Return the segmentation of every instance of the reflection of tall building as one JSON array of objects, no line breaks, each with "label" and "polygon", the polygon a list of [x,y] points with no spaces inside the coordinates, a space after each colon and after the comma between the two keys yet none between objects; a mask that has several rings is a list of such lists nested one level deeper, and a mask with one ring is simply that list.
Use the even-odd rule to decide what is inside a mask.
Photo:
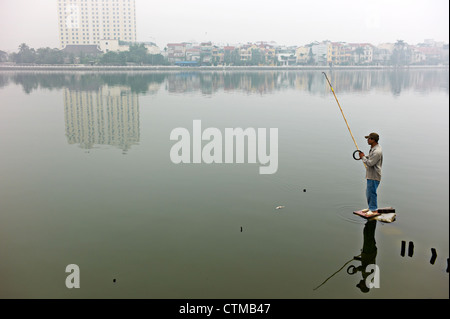
[{"label": "reflection of tall building", "polygon": [[65,88],[64,93],[65,120],[66,128],[66,136],[69,144],[79,144],[81,148],[89,149],[93,148],[95,144],[100,145],[112,145],[126,151],[133,145],[138,144],[140,131],[139,126],[139,111],[138,94],[131,92],[130,88],[102,86],[98,90],[90,91],[82,91]]}]

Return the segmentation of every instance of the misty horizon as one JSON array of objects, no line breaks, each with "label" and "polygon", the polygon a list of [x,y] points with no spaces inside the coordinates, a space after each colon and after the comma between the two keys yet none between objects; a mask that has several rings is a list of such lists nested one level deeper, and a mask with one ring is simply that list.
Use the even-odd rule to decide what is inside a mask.
[{"label": "misty horizon", "polygon": [[[217,1],[165,1],[157,4],[141,0],[136,0],[136,29],[137,42],[152,42],[162,49],[169,43],[192,43],[211,42],[218,45],[233,45],[260,42],[275,43],[282,46],[299,46],[327,40],[334,42],[355,43],[369,43],[376,46],[382,43],[395,43],[398,39],[413,45],[432,39],[437,42],[448,43],[448,11],[449,5],[447,1],[440,0],[428,1],[396,1],[392,3],[388,1],[364,2],[351,0],[318,4],[310,3],[306,6],[300,1],[281,0],[276,2],[264,1],[248,1],[244,2],[230,1],[225,5]],[[56,0],[43,0],[38,3],[30,0],[2,0],[0,7],[0,50],[15,53],[22,42],[33,48],[58,48],[59,44]]]}]

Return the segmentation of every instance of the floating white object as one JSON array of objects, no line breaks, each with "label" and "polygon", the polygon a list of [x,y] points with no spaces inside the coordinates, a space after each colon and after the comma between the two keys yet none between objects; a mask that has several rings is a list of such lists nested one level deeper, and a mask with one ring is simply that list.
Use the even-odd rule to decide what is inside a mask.
[{"label": "floating white object", "polygon": [[277,206],[276,208],[277,210],[280,209],[285,208],[285,206]]},{"label": "floating white object", "polygon": [[378,216],[374,217],[372,218],[381,222],[390,223],[394,222],[396,218],[396,213],[388,213],[386,214],[382,214]]}]

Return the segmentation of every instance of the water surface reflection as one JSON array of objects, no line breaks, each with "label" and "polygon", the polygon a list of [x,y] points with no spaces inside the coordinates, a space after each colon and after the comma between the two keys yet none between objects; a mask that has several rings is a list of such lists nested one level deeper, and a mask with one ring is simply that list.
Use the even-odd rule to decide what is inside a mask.
[{"label": "water surface reflection", "polygon": [[66,136],[69,144],[79,144],[81,148],[90,149],[96,145],[108,145],[115,146],[121,149],[125,152],[133,145],[138,144],[140,132],[139,125],[139,102],[137,94],[131,91],[129,87],[109,86],[105,85],[95,90],[77,90],[65,88],[63,93]]},{"label": "water surface reflection", "polygon": [[[0,297],[75,297],[64,285],[64,268],[69,263],[78,263],[85,278],[76,298],[353,298],[448,298],[448,274],[445,270],[448,254],[448,197],[448,147],[442,147],[442,136],[448,136],[448,69],[393,71],[343,70],[328,73],[359,143],[370,130],[379,131],[387,158],[385,178],[380,190],[380,205],[395,207],[399,217],[395,224],[376,224],[355,216],[352,211],[364,208],[365,175],[362,164],[352,160],[353,144],[324,77],[320,71],[67,73],[21,72],[0,72],[0,132],[0,148],[5,150],[0,169],[1,218],[0,231],[1,273],[7,273],[6,283],[0,289]],[[275,175],[261,176],[252,165],[176,165],[170,160],[170,132],[177,127],[191,128],[194,119],[201,119],[205,127],[279,128],[279,169]],[[368,266],[380,264],[381,288],[367,290],[372,273]],[[399,258],[400,241],[415,243],[415,251]],[[430,262],[430,248],[435,248],[437,255]],[[332,275],[320,289],[311,290]],[[286,209],[275,210],[279,204]]]},{"label": "water surface reflection", "polygon": [[[379,268],[376,262],[376,258],[378,250],[375,238],[375,233],[377,224],[377,220],[367,220],[363,230],[363,245],[360,254],[353,257],[343,265],[340,269],[335,272],[313,290],[317,290],[328,282],[333,277],[346,268],[346,274],[351,275],[360,274],[361,278],[356,286],[362,293],[366,293],[370,292],[372,288],[379,288]],[[346,266],[355,261],[359,262],[360,264],[356,266],[354,265]]]},{"label": "water surface reflection", "polygon": [[[66,88],[86,91],[97,90],[104,85],[113,86],[127,86],[131,92],[141,94],[155,94],[162,88],[171,93],[187,93],[191,92],[211,95],[220,92],[226,92],[239,91],[251,94],[268,94],[286,89],[293,89],[319,95],[328,94],[328,89],[321,71],[222,71],[198,71],[184,72],[142,72],[120,73],[83,73],[9,72],[0,73],[0,88],[11,82],[22,86],[27,94],[39,88],[44,89],[61,89]],[[385,71],[381,70],[341,70],[328,72],[331,81],[336,91],[341,93],[348,92],[357,92],[366,93],[374,90],[388,92],[399,96],[404,90],[413,90],[426,93],[431,91],[440,90],[449,93],[449,76],[448,69],[431,70],[415,69]]]}]

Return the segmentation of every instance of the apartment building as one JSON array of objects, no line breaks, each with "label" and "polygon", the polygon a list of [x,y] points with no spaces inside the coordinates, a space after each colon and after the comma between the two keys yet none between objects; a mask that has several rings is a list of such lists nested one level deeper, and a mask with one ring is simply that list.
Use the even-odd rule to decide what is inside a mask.
[{"label": "apartment building", "polygon": [[60,48],[62,49],[69,45],[99,45],[102,40],[118,40],[130,42],[136,42],[136,17],[135,0],[57,0],[58,25]]},{"label": "apartment building", "polygon": [[331,50],[331,63],[334,65],[338,65],[349,62],[348,61],[348,59],[346,47],[344,43],[338,42],[331,42],[330,46]]},{"label": "apartment building", "polygon": [[300,46],[296,48],[296,59],[298,64],[306,64],[308,63],[310,48],[305,46]]},{"label": "apartment building", "polygon": [[240,60],[244,62],[247,62],[251,60],[252,58],[252,50],[256,49],[257,48],[256,45],[249,43],[240,46],[239,51]]},{"label": "apartment building", "polygon": [[281,47],[277,47],[275,52],[277,59],[278,64],[283,66],[294,65],[296,64],[296,57],[297,59],[296,52],[296,47],[290,46],[289,47],[283,46],[279,46]]},{"label": "apartment building", "polygon": [[186,49],[190,47],[190,43],[168,43],[167,46],[167,57],[169,62],[172,63],[184,61],[186,60]]},{"label": "apartment building", "polygon": [[352,57],[351,62],[355,63],[356,64],[371,64],[373,61],[373,52],[375,47],[372,45],[368,43],[350,43],[345,46],[350,50]]}]

